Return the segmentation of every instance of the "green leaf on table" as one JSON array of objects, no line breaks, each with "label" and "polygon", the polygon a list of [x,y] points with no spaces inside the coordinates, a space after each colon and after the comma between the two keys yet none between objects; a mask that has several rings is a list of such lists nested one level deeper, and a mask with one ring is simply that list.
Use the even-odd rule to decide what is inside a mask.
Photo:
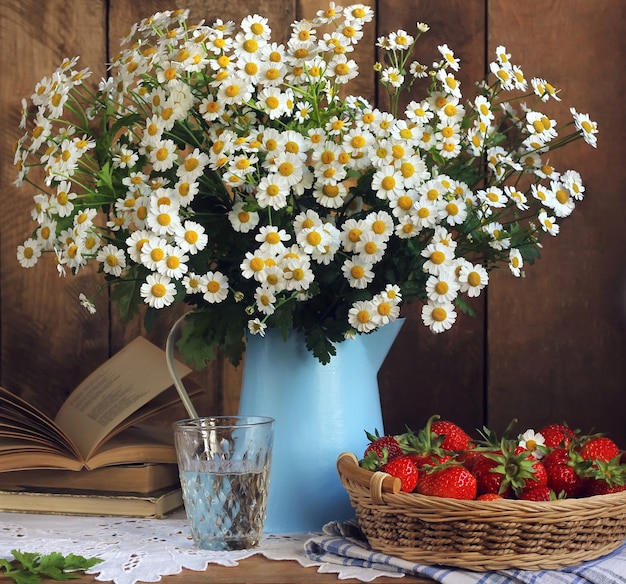
[{"label": "green leaf on table", "polygon": [[22,552],[18,550],[10,550],[14,557],[14,561],[0,560],[0,574],[13,580],[18,584],[41,584],[42,578],[49,578],[59,581],[63,581],[80,577],[80,573],[101,562],[101,558],[86,558],[82,556],[71,554],[65,556],[58,552],[42,555],[35,552]]}]

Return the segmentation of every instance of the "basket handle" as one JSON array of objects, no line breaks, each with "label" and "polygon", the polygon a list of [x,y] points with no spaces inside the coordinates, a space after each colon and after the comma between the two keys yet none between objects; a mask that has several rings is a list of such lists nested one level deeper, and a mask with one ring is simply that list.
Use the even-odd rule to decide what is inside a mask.
[{"label": "basket handle", "polygon": [[359,466],[357,457],[353,453],[345,452],[339,455],[337,462],[337,468],[343,482],[344,478],[365,486],[369,486],[371,498],[375,504],[383,504],[382,493],[389,493],[396,494],[400,492],[401,480],[381,471],[372,472]]}]

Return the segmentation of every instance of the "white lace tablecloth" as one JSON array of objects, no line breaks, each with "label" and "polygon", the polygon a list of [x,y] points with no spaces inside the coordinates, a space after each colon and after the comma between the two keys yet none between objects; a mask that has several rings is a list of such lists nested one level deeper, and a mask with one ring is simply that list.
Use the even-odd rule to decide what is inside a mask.
[{"label": "white lace tablecloth", "polygon": [[97,580],[112,581],[116,584],[134,584],[138,582],[158,582],[162,576],[180,573],[183,568],[203,572],[210,563],[234,567],[240,561],[257,553],[273,560],[297,560],[303,567],[318,566],[318,572],[336,573],[339,579],[356,578],[367,583],[381,575],[402,577],[402,575],[361,567],[322,563],[308,559],[304,552],[304,543],[315,534],[305,533],[286,535],[265,535],[259,548],[232,552],[215,552],[200,550],[194,546],[184,512],[178,512],[164,519],[122,518],[0,513],[0,559],[12,560],[11,549],[44,554],[55,552],[102,558],[103,562],[89,570],[88,574],[94,574]]}]

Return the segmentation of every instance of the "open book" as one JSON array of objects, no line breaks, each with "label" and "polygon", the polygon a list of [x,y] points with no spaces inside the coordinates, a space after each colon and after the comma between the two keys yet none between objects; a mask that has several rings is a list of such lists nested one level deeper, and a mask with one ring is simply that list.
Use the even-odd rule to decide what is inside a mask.
[{"label": "open book", "polygon": [[[88,376],[67,398],[53,420],[13,393],[0,386],[0,471],[53,468],[72,470],[93,469],[109,465],[145,462],[164,463],[176,463],[176,457],[171,428],[162,426],[145,424],[146,420],[164,412],[180,402],[167,367],[165,352],[142,337],[138,337]],[[184,376],[191,371],[182,364],[177,362],[178,371]]]}]

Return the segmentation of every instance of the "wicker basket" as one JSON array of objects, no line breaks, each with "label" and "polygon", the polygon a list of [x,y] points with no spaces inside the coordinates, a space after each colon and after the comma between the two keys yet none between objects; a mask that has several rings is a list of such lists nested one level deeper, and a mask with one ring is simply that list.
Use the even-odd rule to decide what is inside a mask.
[{"label": "wicker basket", "polygon": [[491,501],[464,501],[400,492],[400,481],[385,473],[368,471],[359,467],[355,454],[345,453],[338,456],[337,467],[341,480],[349,495],[361,529],[374,550],[420,564],[453,566],[478,571],[518,568],[527,570],[556,569],[594,559],[614,551],[626,539],[626,492],[576,499],[568,499],[546,502],[534,502],[513,500]]}]

